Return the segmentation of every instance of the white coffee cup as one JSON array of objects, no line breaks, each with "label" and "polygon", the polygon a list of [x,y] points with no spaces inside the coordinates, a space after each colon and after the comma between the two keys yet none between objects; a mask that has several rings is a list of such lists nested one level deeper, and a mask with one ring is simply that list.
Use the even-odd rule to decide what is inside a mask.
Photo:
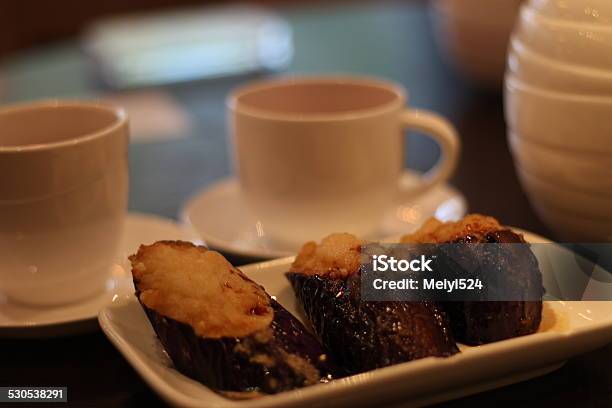
[{"label": "white coffee cup", "polygon": [[[277,240],[292,244],[299,244],[311,239],[318,239],[331,232],[348,231],[365,237],[374,232],[386,212],[397,203],[400,196],[419,194],[449,178],[457,163],[460,143],[455,130],[446,120],[433,113],[405,108],[406,94],[401,86],[384,80],[343,75],[339,76],[284,77],[252,83],[235,90],[228,98],[229,121],[234,147],[234,162],[244,196],[259,222],[257,229]],[[409,129],[423,131],[438,142],[442,153],[439,162],[424,175],[419,186],[409,193],[399,188],[400,176],[404,169],[404,131]]]},{"label": "white coffee cup", "polygon": [[127,165],[128,123],[125,113],[121,110],[93,102],[61,101],[42,101],[0,108],[0,291],[11,300],[30,304],[47,305],[67,303],[86,298],[103,289],[118,246],[127,205],[128,182]]}]

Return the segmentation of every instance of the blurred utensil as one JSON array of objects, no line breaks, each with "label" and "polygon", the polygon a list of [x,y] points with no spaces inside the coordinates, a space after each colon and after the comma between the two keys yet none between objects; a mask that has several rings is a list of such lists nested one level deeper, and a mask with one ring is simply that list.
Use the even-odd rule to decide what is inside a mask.
[{"label": "blurred utensil", "polygon": [[503,81],[503,77],[506,61],[506,53],[508,41],[521,0],[434,0],[431,9],[436,31],[436,39],[449,61],[463,74],[480,85],[494,89],[499,90]]}]

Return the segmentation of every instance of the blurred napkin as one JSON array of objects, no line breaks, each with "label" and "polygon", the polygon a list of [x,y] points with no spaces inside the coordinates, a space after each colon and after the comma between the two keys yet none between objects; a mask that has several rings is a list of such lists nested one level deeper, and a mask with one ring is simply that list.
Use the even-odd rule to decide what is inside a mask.
[{"label": "blurred napkin", "polygon": [[101,100],[111,104],[123,107],[128,114],[130,120],[131,138],[131,143],[148,142],[154,142],[177,139],[188,137],[192,129],[192,122],[189,114],[169,93],[159,90],[140,90],[102,95]]}]

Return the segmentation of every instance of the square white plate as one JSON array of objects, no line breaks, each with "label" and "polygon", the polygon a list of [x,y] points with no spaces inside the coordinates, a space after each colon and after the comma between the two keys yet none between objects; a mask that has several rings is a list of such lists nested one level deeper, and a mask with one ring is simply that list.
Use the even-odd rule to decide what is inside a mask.
[{"label": "square white plate", "polygon": [[[581,302],[545,301],[542,325],[538,333],[476,347],[461,346],[462,352],[449,358],[427,358],[372,371],[323,384],[249,400],[230,400],[176,371],[161,346],[142,309],[134,296],[120,298],[99,314],[99,322],[106,335],[148,384],[171,405],[190,407],[277,407],[358,406],[392,404],[423,405],[459,397],[513,383],[544,374],[557,368],[569,357],[603,346],[612,341],[612,302],[579,301]],[[292,261],[292,257],[250,265],[241,268],[248,276],[259,283],[286,308],[301,319],[292,289],[284,276]],[[545,242],[543,238],[525,233],[525,238],[531,242]],[[612,284],[605,284],[604,291],[612,290]]]}]

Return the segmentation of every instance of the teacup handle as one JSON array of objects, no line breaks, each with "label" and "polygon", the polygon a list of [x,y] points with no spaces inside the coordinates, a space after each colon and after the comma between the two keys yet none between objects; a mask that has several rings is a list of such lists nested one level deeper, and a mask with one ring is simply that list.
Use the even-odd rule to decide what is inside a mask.
[{"label": "teacup handle", "polygon": [[423,133],[434,139],[440,145],[441,153],[437,163],[421,177],[418,186],[407,189],[405,186],[400,186],[400,191],[402,195],[412,195],[422,193],[430,189],[440,183],[447,181],[451,176],[455,169],[458,162],[460,150],[460,140],[457,132],[450,122],[441,116],[429,111],[410,109],[406,109],[401,114],[401,122],[403,127],[408,130],[415,130]]}]

